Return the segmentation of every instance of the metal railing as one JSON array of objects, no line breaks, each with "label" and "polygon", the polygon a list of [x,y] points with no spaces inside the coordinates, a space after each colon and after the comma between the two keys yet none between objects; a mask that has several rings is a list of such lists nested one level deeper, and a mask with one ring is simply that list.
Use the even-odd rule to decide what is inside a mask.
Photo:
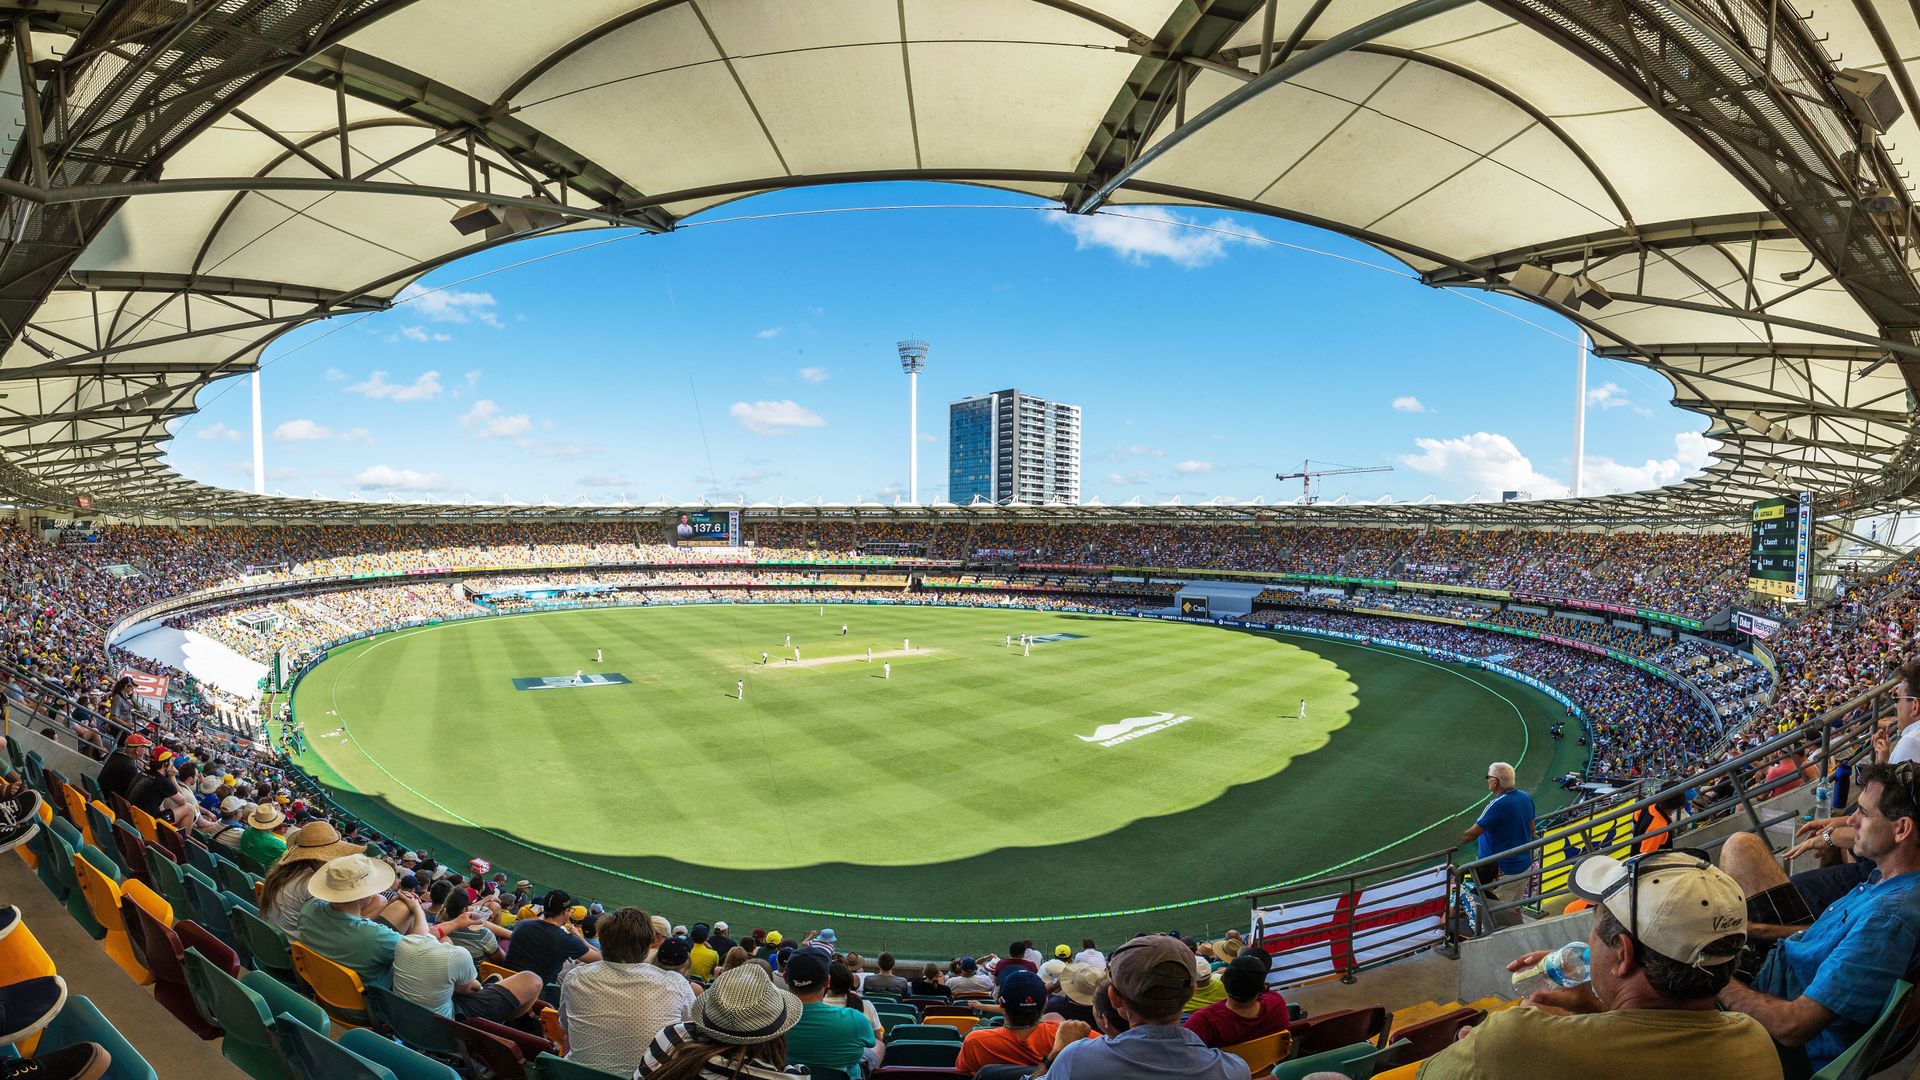
[{"label": "metal railing", "polygon": [[[1613,823],[1696,790],[1712,793],[1725,789],[1714,801],[1661,827],[1618,842],[1608,839],[1594,846],[1604,851],[1638,847],[1643,841],[1677,835],[1732,816],[1743,816],[1752,830],[1764,835],[1766,829],[1798,817],[1792,812],[1763,815],[1762,801],[1806,783],[1801,769],[1768,781],[1750,775],[1754,767],[1797,749],[1819,748],[1820,781],[1830,783],[1835,763],[1851,760],[1867,744],[1877,720],[1891,713],[1898,679],[1891,677],[1806,723],[1778,735],[1756,747],[1609,812],[1605,820]],[[1529,843],[1465,862],[1455,871],[1463,888],[1469,888],[1487,913],[1537,906],[1569,891],[1564,881],[1550,889],[1533,888],[1514,900],[1496,901],[1484,889],[1490,871],[1497,877],[1497,863],[1522,854],[1528,855],[1530,886],[1535,878],[1572,865],[1566,860],[1551,868],[1543,866],[1548,847],[1559,843],[1562,852],[1585,845],[1599,824],[1589,818],[1538,836]]]}]

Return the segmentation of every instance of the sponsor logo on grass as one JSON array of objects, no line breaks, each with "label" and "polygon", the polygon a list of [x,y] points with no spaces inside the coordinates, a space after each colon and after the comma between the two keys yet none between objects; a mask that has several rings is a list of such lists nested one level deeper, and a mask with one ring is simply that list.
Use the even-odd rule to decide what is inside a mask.
[{"label": "sponsor logo on grass", "polygon": [[1085,635],[1066,633],[1055,633],[1030,637],[1032,644],[1046,644],[1085,639]]},{"label": "sponsor logo on grass", "polygon": [[630,682],[629,678],[617,673],[598,673],[576,676],[570,675],[513,679],[516,690],[528,691],[533,690],[571,689],[584,687],[622,685]]},{"label": "sponsor logo on grass", "polygon": [[1187,722],[1193,718],[1189,715],[1177,715],[1172,712],[1160,712],[1153,715],[1129,718],[1112,724],[1101,725],[1092,735],[1075,735],[1081,741],[1107,747],[1115,746]]}]

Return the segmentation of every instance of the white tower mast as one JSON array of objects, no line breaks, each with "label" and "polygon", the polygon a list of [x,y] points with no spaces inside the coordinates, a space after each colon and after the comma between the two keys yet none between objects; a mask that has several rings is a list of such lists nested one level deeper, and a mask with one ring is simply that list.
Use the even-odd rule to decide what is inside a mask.
[{"label": "white tower mast", "polygon": [[254,494],[264,494],[264,466],[260,374],[257,369],[251,373],[252,437],[252,463]]},{"label": "white tower mast", "polygon": [[910,423],[909,470],[908,501],[910,505],[918,505],[918,442],[917,419],[917,376],[924,369],[930,344],[922,340],[907,340],[896,343],[902,369],[909,377],[910,389],[909,419]]}]

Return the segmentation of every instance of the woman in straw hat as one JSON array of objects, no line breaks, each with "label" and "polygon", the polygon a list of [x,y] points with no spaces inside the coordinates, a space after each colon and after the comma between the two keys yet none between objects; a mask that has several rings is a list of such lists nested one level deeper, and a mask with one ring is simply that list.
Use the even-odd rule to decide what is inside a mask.
[{"label": "woman in straw hat", "polygon": [[315,872],[331,859],[364,852],[366,846],[344,842],[335,828],[325,821],[313,821],[289,836],[287,850],[267,872],[259,901],[261,917],[284,930],[291,939],[298,940],[298,927],[301,910],[311,897],[307,884]]},{"label": "woman in straw hat", "polygon": [[636,1080],[754,1080],[781,1077],[787,1072],[787,1032],[801,1019],[802,1003],[791,993],[774,985],[766,968],[756,963],[746,963],[718,974],[692,1007],[691,1022],[669,1025],[653,1041],[635,1073]]}]

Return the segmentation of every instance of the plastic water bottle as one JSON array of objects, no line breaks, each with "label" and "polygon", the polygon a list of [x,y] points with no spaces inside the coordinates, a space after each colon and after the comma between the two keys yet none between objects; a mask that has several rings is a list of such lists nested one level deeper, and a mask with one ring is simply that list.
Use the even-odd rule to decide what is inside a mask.
[{"label": "plastic water bottle", "polygon": [[1833,798],[1833,785],[1831,777],[1824,777],[1815,784],[1813,816],[1817,819],[1823,819],[1832,816]]},{"label": "plastic water bottle", "polygon": [[1574,987],[1590,981],[1590,960],[1588,944],[1582,942],[1573,942],[1547,953],[1538,963],[1512,973],[1512,988],[1515,998],[1524,1000],[1536,991]]}]

